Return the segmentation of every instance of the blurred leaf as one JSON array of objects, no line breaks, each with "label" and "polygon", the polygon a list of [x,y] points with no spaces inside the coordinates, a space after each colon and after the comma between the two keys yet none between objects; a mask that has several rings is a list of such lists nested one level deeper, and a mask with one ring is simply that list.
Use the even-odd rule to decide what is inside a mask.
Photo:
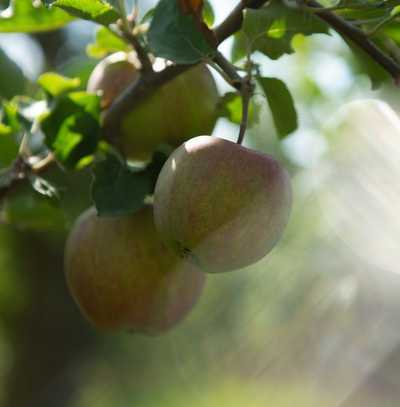
[{"label": "blurred leaf", "polygon": [[97,96],[83,92],[74,92],[56,100],[54,107],[41,120],[41,127],[46,137],[46,143],[61,163],[68,168],[80,168],[85,164],[90,163],[90,156],[95,152],[100,135],[100,102]]},{"label": "blurred leaf", "polygon": [[16,95],[24,92],[26,81],[26,79],[22,71],[18,65],[14,61],[10,59],[4,51],[0,47],[0,98],[9,99]]},{"label": "blurred leaf", "polygon": [[54,7],[59,7],[72,15],[79,18],[96,22],[103,25],[108,25],[116,21],[120,16],[119,12],[109,3],[102,0],[45,0],[45,3]]},{"label": "blurred leaf", "polygon": [[153,193],[155,183],[159,173],[166,159],[164,155],[160,153],[155,154],[152,161],[147,167],[140,169],[135,169],[128,166],[114,155],[111,153],[106,155],[105,160],[98,162],[94,169],[94,181],[92,187],[92,196],[96,206],[99,216],[119,216],[133,213],[144,205],[145,198]]},{"label": "blurred leaf", "polygon": [[80,82],[79,78],[68,78],[53,72],[48,72],[41,75],[38,79],[38,84],[49,94],[54,97],[60,96],[64,93],[74,90],[80,86]]},{"label": "blurred leaf", "polygon": [[62,228],[65,223],[64,211],[59,207],[58,201],[35,191],[28,182],[24,182],[6,196],[3,208],[3,216],[5,221],[18,227],[25,229],[41,230],[58,229]]},{"label": "blurred leaf", "polygon": [[203,18],[205,22],[208,26],[212,26],[213,25],[215,20],[215,16],[213,8],[210,2],[211,1],[206,0],[204,3],[203,14]]},{"label": "blurred leaf", "polygon": [[14,133],[18,132],[21,128],[20,117],[18,111],[18,105],[14,99],[11,101],[7,101],[3,102],[1,112],[1,122],[6,126]]},{"label": "blurred leaf", "polygon": [[16,157],[18,153],[18,144],[13,136],[13,132],[10,127],[0,123],[0,168],[4,168],[10,166]]},{"label": "blurred leaf", "polygon": [[328,26],[310,13],[297,9],[287,7],[283,2],[274,0],[268,5],[258,10],[246,9],[242,30],[235,36],[235,40],[232,52],[232,58],[236,61],[246,56],[248,52],[260,51],[272,59],[277,59],[285,54],[289,54],[293,52],[291,41],[296,34],[310,35],[316,33],[328,33]]},{"label": "blurred leaf", "polygon": [[96,33],[96,38],[95,42],[88,45],[86,50],[88,55],[94,58],[104,58],[107,54],[119,51],[124,51],[126,52],[130,50],[130,48],[127,43],[120,38],[105,27],[100,27]]},{"label": "blurred leaf", "polygon": [[20,117],[17,104],[13,101],[9,102],[3,102],[1,111],[0,112],[0,168],[9,167],[18,154],[19,146],[16,136],[20,131],[22,127],[20,121]]},{"label": "blurred leaf", "polygon": [[18,153],[18,145],[15,140],[12,136],[12,133],[2,133],[1,129],[5,125],[0,124],[0,168],[8,167],[15,159]]},{"label": "blurred leaf", "polygon": [[148,35],[149,43],[150,47],[156,56],[165,58],[177,63],[186,64],[190,64],[198,62],[208,56],[212,55],[216,50],[206,38],[209,34],[208,29],[205,24],[200,25],[193,14],[184,14],[179,1],[161,0],[157,6],[151,24]]},{"label": "blurred leaf", "polygon": [[[240,94],[236,92],[227,92],[221,99],[219,117],[225,117],[233,123],[240,125],[242,118],[242,98]],[[250,127],[259,122],[260,106],[252,99],[250,103],[249,110],[249,115],[248,126]]]},{"label": "blurred leaf", "polygon": [[354,57],[353,62],[353,68],[355,73],[367,75],[371,81],[372,88],[375,89],[379,88],[382,84],[390,79],[390,76],[386,70],[362,50],[358,47],[348,40],[345,40],[346,44],[348,45],[352,52]]},{"label": "blurred leaf", "polygon": [[147,23],[152,20],[153,17],[155,12],[155,7],[153,7],[148,10],[142,18],[140,22],[142,24]]},{"label": "blurred leaf", "polygon": [[278,135],[281,139],[285,137],[297,129],[298,123],[297,114],[292,96],[285,83],[279,79],[275,78],[268,78],[265,77],[257,79],[263,89],[269,104],[270,108]]},{"label": "blurred leaf", "polygon": [[58,9],[50,10],[46,9],[44,6],[33,4],[32,0],[11,0],[10,7],[1,13],[0,14],[0,32],[36,32],[54,30],[62,27],[73,20],[68,14],[63,11]]}]

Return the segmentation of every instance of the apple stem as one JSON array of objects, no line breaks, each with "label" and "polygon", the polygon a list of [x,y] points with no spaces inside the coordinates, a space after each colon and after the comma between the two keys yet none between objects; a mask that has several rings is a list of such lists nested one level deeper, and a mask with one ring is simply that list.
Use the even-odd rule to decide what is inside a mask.
[{"label": "apple stem", "polygon": [[250,102],[253,90],[253,86],[252,85],[250,76],[246,76],[242,81],[241,91],[242,99],[242,116],[237,144],[242,144],[248,124],[249,112]]},{"label": "apple stem", "polygon": [[239,75],[237,68],[227,60],[221,52],[217,51],[213,59],[213,60],[222,71],[218,70],[225,80],[232,86],[240,92],[242,97],[242,117],[239,134],[237,142],[238,144],[242,144],[248,124],[249,111],[250,101],[253,93],[252,78],[252,69],[253,65],[250,60],[248,62],[247,75],[243,77]]}]

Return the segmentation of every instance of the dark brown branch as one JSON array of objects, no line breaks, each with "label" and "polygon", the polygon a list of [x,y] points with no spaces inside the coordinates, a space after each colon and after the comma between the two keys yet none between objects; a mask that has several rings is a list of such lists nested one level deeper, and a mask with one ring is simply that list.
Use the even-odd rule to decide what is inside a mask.
[{"label": "dark brown branch", "polygon": [[235,33],[240,30],[243,22],[243,11],[247,8],[251,8],[256,9],[261,7],[269,1],[267,0],[241,0],[228,16],[219,26],[215,28],[214,32],[216,36],[218,44],[222,43],[226,39]]}]

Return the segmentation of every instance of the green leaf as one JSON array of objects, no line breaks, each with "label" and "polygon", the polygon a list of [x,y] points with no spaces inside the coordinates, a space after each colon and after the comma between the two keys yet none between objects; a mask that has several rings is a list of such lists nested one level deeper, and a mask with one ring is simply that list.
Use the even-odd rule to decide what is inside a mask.
[{"label": "green leaf", "polygon": [[285,83],[279,79],[275,78],[267,78],[265,77],[257,79],[263,89],[268,101],[278,135],[282,139],[297,129],[298,123],[297,114],[292,96]]},{"label": "green leaf", "polygon": [[65,223],[64,211],[60,208],[58,200],[53,199],[48,196],[38,193],[28,182],[24,182],[9,194],[5,198],[3,210],[3,216],[5,221],[18,227],[23,229],[40,230],[59,229],[64,227]]},{"label": "green leaf", "polygon": [[91,162],[91,157],[96,150],[100,134],[100,102],[97,96],[83,92],[73,92],[57,100],[53,108],[41,120],[41,128],[46,137],[46,144],[54,153],[59,162],[68,168],[74,168],[78,169]]},{"label": "green leaf", "polygon": [[47,31],[57,29],[62,27],[69,23],[73,19],[68,14],[61,10],[57,9],[51,10],[47,9],[43,6],[39,5],[34,6],[32,0],[11,0],[10,7],[1,13],[0,14],[0,32],[36,32]]},{"label": "green leaf", "polygon": [[113,154],[109,153],[103,161],[98,162],[94,168],[94,181],[92,185],[92,196],[96,206],[99,216],[120,216],[132,213],[142,207],[145,201],[146,197],[152,194],[159,173],[167,157],[161,153],[155,153],[153,160],[147,167],[140,169],[135,169],[128,166]]},{"label": "green leaf", "polygon": [[10,59],[4,51],[0,47],[0,98],[9,99],[18,94],[23,93],[26,85],[27,81],[22,71],[18,65],[14,61]]},{"label": "green leaf", "polygon": [[76,89],[80,86],[80,78],[68,78],[53,72],[48,72],[41,75],[38,79],[38,84],[49,94],[53,97],[61,96],[63,94]]},{"label": "green leaf", "polygon": [[11,128],[1,123],[0,124],[0,168],[4,168],[10,166],[17,156],[18,152],[18,145],[16,141],[13,136]]},{"label": "green leaf", "polygon": [[[227,92],[221,99],[220,106],[219,117],[224,117],[233,123],[239,125],[241,124],[242,116],[242,98],[240,94],[236,92]],[[249,114],[248,125],[250,127],[255,124],[259,122],[260,106],[252,99],[250,102],[249,110]]]},{"label": "green leaf", "polygon": [[362,50],[350,41],[345,39],[346,44],[347,44],[352,52],[354,58],[351,62],[355,74],[363,74],[368,76],[371,82],[372,89],[378,89],[382,84],[390,79],[390,76],[386,70],[368,55]]},{"label": "green leaf", "polygon": [[99,27],[96,33],[96,38],[95,42],[88,45],[86,51],[89,56],[95,58],[104,58],[107,54],[122,51],[128,52],[130,48],[127,43],[120,38],[105,27]]},{"label": "green leaf", "polygon": [[293,51],[291,44],[293,37],[297,34],[310,35],[316,33],[328,33],[328,26],[310,13],[297,9],[288,7],[281,1],[273,0],[269,5],[257,10],[249,9],[246,10],[242,29],[235,37],[235,41],[232,53],[232,58],[236,61],[246,56],[248,52],[260,51],[272,59],[277,59],[283,55],[292,53]]},{"label": "green leaf", "polygon": [[216,49],[210,45],[206,38],[207,32],[201,32],[199,26],[196,22],[194,16],[190,14],[184,14],[181,8],[178,0],[161,0],[157,5],[148,34],[149,44],[154,54],[180,64],[191,64],[196,63],[214,54]]},{"label": "green leaf", "polygon": [[211,1],[206,0],[204,3],[203,12],[203,18],[205,22],[208,26],[212,26],[213,25],[215,20],[215,16],[213,8],[210,2]]},{"label": "green leaf", "polygon": [[120,16],[119,12],[107,2],[102,0],[48,0],[44,2],[54,7],[61,8],[73,16],[83,19],[88,20],[104,25],[108,25],[116,21]]}]

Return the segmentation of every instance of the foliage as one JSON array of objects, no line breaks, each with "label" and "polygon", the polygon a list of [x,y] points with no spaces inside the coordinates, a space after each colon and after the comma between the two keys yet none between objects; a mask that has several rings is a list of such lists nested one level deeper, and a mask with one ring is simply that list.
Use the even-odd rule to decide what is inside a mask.
[{"label": "foliage", "polygon": [[[329,35],[336,29],[351,46],[360,71],[369,75],[376,87],[388,76],[385,64],[374,55],[368,55],[355,37],[376,47],[383,57],[391,58],[394,66],[398,63],[395,49],[400,43],[399,9],[395,1],[387,1],[383,5],[377,0],[366,2],[362,0],[322,3],[289,1],[253,2],[257,5],[243,10],[243,24],[231,30],[234,37],[231,59],[237,66],[237,73],[232,78],[232,71],[219,63],[218,37],[210,27],[215,19],[211,3],[191,0],[160,0],[154,9],[148,10],[144,18],[135,22],[127,16],[124,2],[101,0],[47,0],[39,4],[23,0],[11,2],[0,18],[0,32],[33,32],[51,30],[61,27],[78,18],[92,21],[100,25],[95,40],[86,50],[91,57],[102,58],[110,53],[120,51],[128,52],[135,47],[143,63],[143,53],[151,52],[154,56],[164,58],[178,64],[193,64],[204,61],[224,72],[224,77],[237,89],[221,96],[219,115],[236,124],[241,124],[243,107],[238,79],[247,74],[265,96],[279,138],[283,139],[297,130],[298,119],[294,100],[287,85],[281,79],[261,76],[260,65],[253,60],[253,55],[260,53],[274,61],[294,52],[293,41],[300,36]],[[114,154],[105,154],[106,159],[95,159],[103,154],[99,142],[103,135],[103,120],[98,97],[81,90],[79,78],[68,78],[53,72],[44,73],[37,81],[35,91],[27,90],[28,100],[14,97],[24,92],[25,80],[22,73],[5,55],[0,54],[5,63],[1,64],[4,74],[16,78],[5,83],[0,91],[3,98],[0,125],[2,152],[1,165],[10,169],[5,171],[3,185],[9,185],[13,159],[20,155],[27,159],[26,145],[36,145],[30,162],[39,162],[51,156],[67,171],[75,171],[91,165],[94,169],[95,181],[92,188],[93,200],[101,214],[129,213],[138,209],[152,192],[158,164],[153,164],[141,170],[132,169]],[[255,98],[250,105],[249,126],[258,122],[263,111]],[[330,17],[319,13],[324,6],[329,8]],[[29,109],[36,112],[28,118],[25,113]],[[10,105],[16,110],[10,116]],[[22,142],[22,148],[15,147]],[[133,31],[128,33],[130,24]],[[34,167],[27,171],[36,171]]]}]

